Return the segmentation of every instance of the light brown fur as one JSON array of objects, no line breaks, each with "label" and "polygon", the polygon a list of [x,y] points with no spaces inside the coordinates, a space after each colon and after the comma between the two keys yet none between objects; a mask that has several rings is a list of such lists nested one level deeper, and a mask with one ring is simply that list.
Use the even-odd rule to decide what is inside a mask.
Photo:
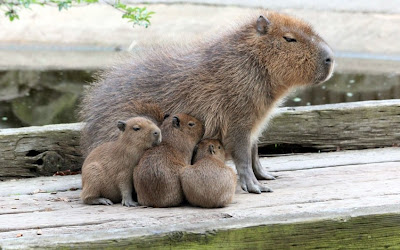
[{"label": "light brown fur", "polygon": [[236,175],[232,169],[225,165],[225,151],[221,143],[217,140],[206,139],[201,141],[198,145],[196,153],[193,161],[193,165],[186,167],[181,173],[181,182],[185,197],[188,202],[193,205],[208,208],[223,207],[231,203],[236,189]]},{"label": "light brown fur", "polygon": [[106,73],[88,92],[82,106],[82,120],[87,122],[83,134],[87,149],[101,141],[113,139],[107,121],[117,115],[122,115],[117,107],[126,105],[133,98],[144,101],[153,101],[168,113],[185,113],[196,117],[203,122],[205,129],[204,138],[220,139],[228,155],[231,155],[237,168],[241,186],[246,191],[257,193],[271,190],[260,184],[257,179],[274,179],[261,165],[258,157],[257,140],[270,118],[271,111],[277,106],[285,95],[293,88],[321,83],[329,78],[333,69],[333,53],[325,42],[307,23],[287,15],[270,11],[257,11],[255,15],[243,17],[240,24],[233,28],[217,34],[211,39],[194,44],[189,48],[163,48],[151,50],[119,67]]},{"label": "light brown fur", "polygon": [[134,168],[145,151],[150,148],[161,143],[161,130],[151,121],[142,117],[136,117],[130,119],[125,122],[119,122],[118,126],[122,132],[116,141],[104,143],[93,150],[85,160],[82,169],[82,190],[81,197],[84,203],[94,205],[98,204],[109,205],[120,202],[126,206],[135,206],[138,204],[132,200],[133,189],[132,176]]},{"label": "light brown fur", "polygon": [[195,118],[184,114],[177,114],[166,119],[161,126],[161,130],[163,134],[163,142],[158,146],[146,151],[133,173],[134,184],[138,199],[139,204],[146,206],[157,207],[166,207],[177,206],[181,204],[184,198],[179,178],[180,172],[183,168],[190,164],[194,147],[201,139],[203,132],[203,128],[201,122]]},{"label": "light brown fur", "polygon": [[[113,109],[115,108],[110,106],[108,112],[110,112],[109,116],[106,117],[109,122],[115,121],[119,119],[127,119],[133,115],[143,117],[148,119],[160,127],[164,119],[164,113],[156,103],[149,101],[138,101],[131,99],[123,105],[116,105],[117,109]],[[91,138],[84,136],[81,137],[80,142],[81,146],[88,149],[83,152],[85,156],[94,148],[101,144],[101,143],[116,139],[120,133],[113,126],[113,129],[107,132],[101,133],[97,133],[100,139],[94,144],[90,144]],[[82,135],[91,134],[94,132],[92,131],[87,131],[84,129],[90,129],[86,126],[82,130]],[[101,124],[108,127],[109,125],[103,124],[103,122],[99,121]],[[99,127],[100,131],[104,128],[100,128]]]}]

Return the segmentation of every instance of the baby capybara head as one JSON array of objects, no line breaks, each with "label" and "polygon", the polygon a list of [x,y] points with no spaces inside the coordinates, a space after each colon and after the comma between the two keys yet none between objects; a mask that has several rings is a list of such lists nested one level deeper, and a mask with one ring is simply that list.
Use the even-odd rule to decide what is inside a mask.
[{"label": "baby capybara head", "polygon": [[301,20],[280,13],[272,12],[264,12],[262,15],[255,17],[252,28],[253,32],[247,37],[247,42],[254,45],[255,51],[252,51],[260,65],[264,66],[271,78],[272,82],[279,84],[283,84],[289,87],[321,83],[329,79],[332,75],[334,64],[333,52],[324,40],[318,34],[314,32],[311,26]]},{"label": "baby capybara head", "polygon": [[193,163],[205,157],[210,156],[214,157],[224,162],[225,162],[225,151],[220,141],[215,139],[204,139],[197,145],[195,154],[193,159]]},{"label": "baby capybara head", "polygon": [[126,121],[118,121],[117,126],[121,132],[120,138],[129,145],[133,145],[140,148],[147,149],[160,144],[162,139],[161,131],[159,127],[154,123],[148,119],[143,117],[135,117],[129,119]]},{"label": "baby capybara head", "polygon": [[193,144],[193,148],[202,138],[204,132],[202,123],[197,119],[191,116],[186,114],[181,113],[170,116],[167,116],[164,121],[161,127],[163,134],[170,142],[173,141],[177,143],[187,143]]}]

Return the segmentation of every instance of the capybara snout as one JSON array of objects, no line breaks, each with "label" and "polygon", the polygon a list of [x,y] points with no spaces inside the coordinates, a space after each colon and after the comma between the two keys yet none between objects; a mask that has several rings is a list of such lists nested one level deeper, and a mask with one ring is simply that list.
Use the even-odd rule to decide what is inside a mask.
[{"label": "capybara snout", "polygon": [[318,59],[321,63],[318,63],[315,83],[318,84],[324,82],[329,79],[332,75],[334,67],[334,56],[333,52],[329,46],[324,42],[320,42],[320,50]]}]

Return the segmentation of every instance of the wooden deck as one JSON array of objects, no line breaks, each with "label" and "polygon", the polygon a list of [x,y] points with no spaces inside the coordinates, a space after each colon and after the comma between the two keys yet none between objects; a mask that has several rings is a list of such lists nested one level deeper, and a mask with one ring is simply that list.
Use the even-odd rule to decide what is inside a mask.
[{"label": "wooden deck", "polygon": [[[259,145],[265,147],[270,151],[282,151],[282,148],[300,148],[304,151],[333,151],[347,149],[359,149],[398,146],[400,145],[400,99],[393,100],[369,101],[300,107],[292,107],[278,108],[270,126],[260,139]],[[79,140],[80,130],[83,124],[79,123],[72,124],[60,124],[35,127],[36,126],[13,129],[0,129],[0,180],[18,177],[35,177],[43,175],[51,175],[57,171],[69,170],[74,171],[79,170],[83,162],[79,147]]]},{"label": "wooden deck", "polygon": [[280,177],[276,180],[267,182],[274,192],[257,195],[244,193],[238,189],[232,204],[225,208],[217,209],[203,209],[189,206],[161,209],[140,207],[132,208],[122,207],[119,203],[112,206],[90,206],[82,204],[79,198],[81,184],[80,175],[45,177],[6,181],[0,182],[0,249],[46,247],[52,248],[67,247],[97,248],[101,247],[128,248],[144,247],[163,248],[167,247],[186,248],[263,248],[278,249],[292,247],[302,249],[324,247],[333,248],[400,247],[400,148],[390,147],[386,148],[326,153],[315,153],[275,157],[262,159],[263,164]]}]

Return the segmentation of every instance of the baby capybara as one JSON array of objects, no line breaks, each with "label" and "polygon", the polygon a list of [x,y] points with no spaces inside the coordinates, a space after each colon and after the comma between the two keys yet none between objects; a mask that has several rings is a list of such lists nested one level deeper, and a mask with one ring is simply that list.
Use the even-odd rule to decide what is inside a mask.
[{"label": "baby capybara", "polygon": [[95,148],[88,156],[85,160],[82,169],[82,190],[81,197],[84,203],[94,205],[100,204],[105,205],[109,205],[120,202],[125,206],[135,206],[138,204],[133,201],[133,187],[132,178],[133,170],[145,151],[150,148],[159,145],[162,139],[159,127],[149,120],[142,117],[136,117],[127,120],[126,122],[122,121],[117,122],[117,126],[121,132],[119,138],[115,141],[105,143]]}]

